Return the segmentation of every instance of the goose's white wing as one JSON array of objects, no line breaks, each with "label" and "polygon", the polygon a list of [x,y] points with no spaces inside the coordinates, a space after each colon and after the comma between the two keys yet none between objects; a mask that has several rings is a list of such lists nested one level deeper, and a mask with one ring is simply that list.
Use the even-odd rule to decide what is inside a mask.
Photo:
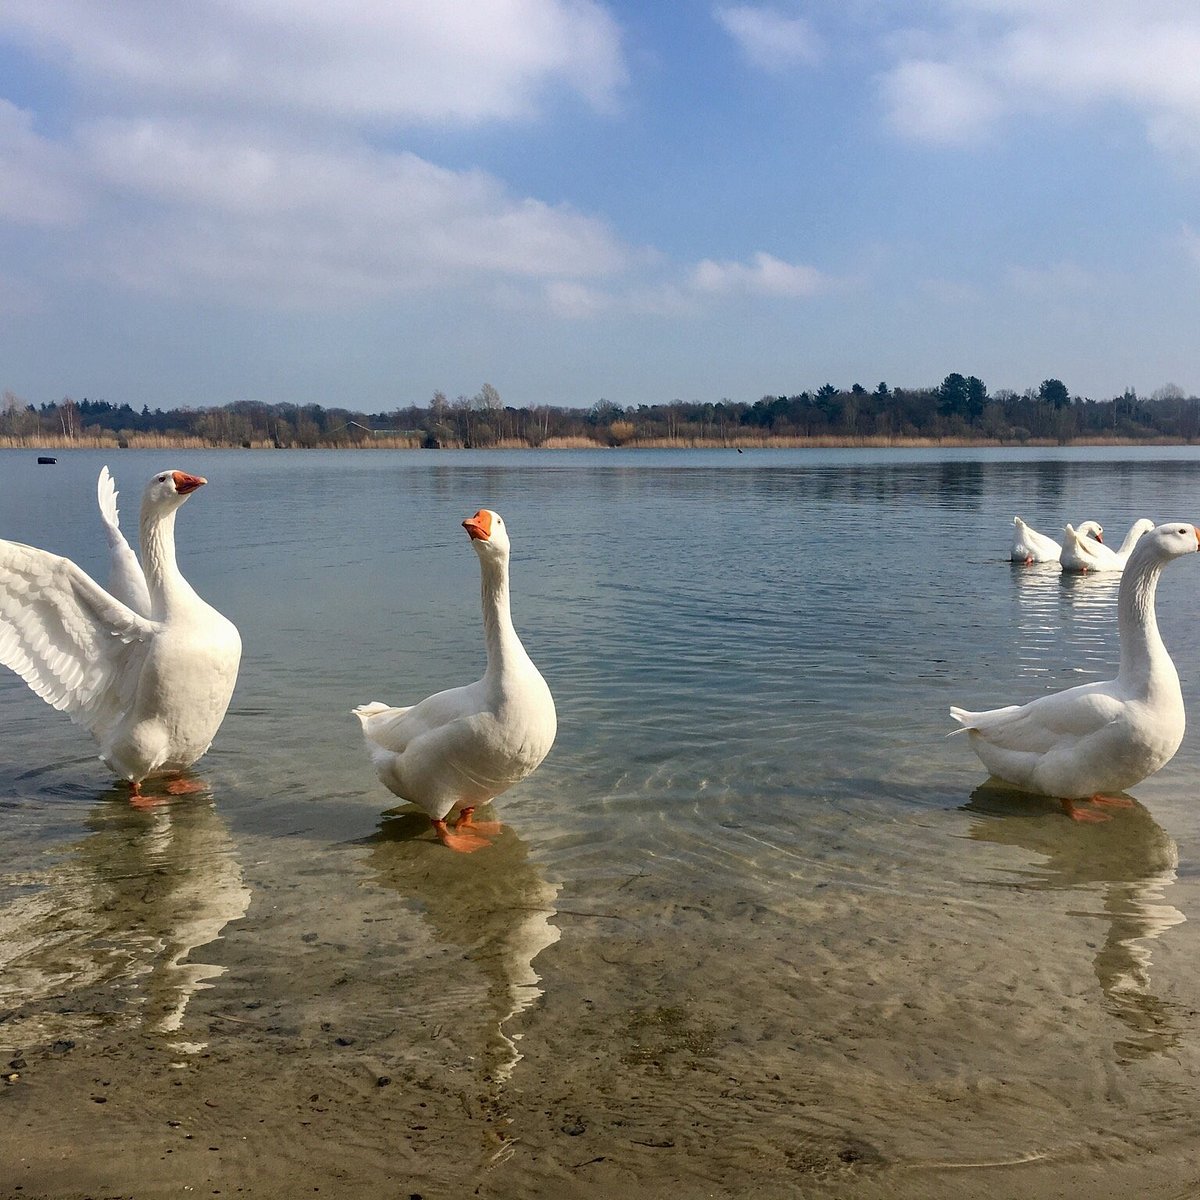
[{"label": "goose's white wing", "polygon": [[1109,546],[1082,534],[1082,530],[1076,530],[1068,524],[1064,531],[1064,539],[1060,561],[1064,570],[1071,571],[1089,570],[1098,571],[1121,570],[1125,564]]},{"label": "goose's white wing", "polygon": [[396,754],[403,753],[414,739],[431,731],[445,727],[462,718],[480,712],[485,698],[479,682],[471,685],[453,688],[435,694],[410,707],[392,708],[377,702],[352,710],[361,720],[367,740],[380,749]]},{"label": "goose's white wing", "polygon": [[158,626],[111,596],[70,560],[18,543],[0,540],[0,663],[12,669],[44,700],[90,731],[103,744],[107,736],[133,704],[142,663]]},{"label": "goose's white wing", "polygon": [[97,485],[97,498],[110,550],[111,563],[108,590],[112,595],[134,611],[147,618],[151,616],[151,603],[143,570],[135,554],[120,529],[117,502],[118,493],[108,469],[105,465],[101,470]]},{"label": "goose's white wing", "polygon": [[1058,543],[1025,523],[1018,515],[1014,520],[1014,533],[1010,556],[1014,561],[1023,562],[1031,558],[1035,561],[1056,561],[1062,549]]},{"label": "goose's white wing", "polygon": [[978,712],[951,707],[951,715],[965,729],[973,732],[986,741],[999,747],[1038,755],[1047,753],[1065,742],[1077,741],[1103,729],[1121,716],[1124,704],[1111,690],[1111,682],[1082,685],[1038,698],[1028,704]]}]

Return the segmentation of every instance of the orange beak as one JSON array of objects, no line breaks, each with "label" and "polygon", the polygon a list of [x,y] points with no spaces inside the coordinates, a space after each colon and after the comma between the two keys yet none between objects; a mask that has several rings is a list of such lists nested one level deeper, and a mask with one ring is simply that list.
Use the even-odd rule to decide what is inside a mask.
[{"label": "orange beak", "polygon": [[1195,531],[1198,543],[1200,543],[1200,526],[1195,527]]},{"label": "orange beak", "polygon": [[176,470],[172,476],[176,487],[177,493],[181,495],[186,495],[196,490],[207,483],[206,478],[190,475]]},{"label": "orange beak", "polygon": [[1102,532],[1097,532],[1095,536],[1097,541],[1103,545],[1103,539]]},{"label": "orange beak", "polygon": [[491,535],[492,518],[488,510],[480,510],[470,518],[462,522],[463,526],[467,531],[472,540],[488,540]]}]

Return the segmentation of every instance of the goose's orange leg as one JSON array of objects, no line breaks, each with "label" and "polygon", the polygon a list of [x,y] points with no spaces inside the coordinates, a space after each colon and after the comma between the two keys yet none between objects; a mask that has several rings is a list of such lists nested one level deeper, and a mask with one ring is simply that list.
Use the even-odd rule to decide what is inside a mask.
[{"label": "goose's orange leg", "polygon": [[130,785],[131,789],[130,804],[133,808],[142,811],[151,811],[166,802],[164,797],[144,795],[141,790],[141,781],[132,781]]},{"label": "goose's orange leg", "polygon": [[1095,811],[1091,809],[1078,807],[1078,802],[1070,799],[1063,799],[1061,803],[1065,814],[1072,820],[1083,823],[1099,823],[1111,819],[1109,815]]},{"label": "goose's orange leg", "polygon": [[170,795],[181,795],[190,794],[207,790],[207,786],[203,781],[180,776],[172,779],[165,784],[165,791]]},{"label": "goose's orange leg", "polygon": [[483,837],[497,836],[503,831],[502,823],[492,821],[478,822],[474,820],[475,806],[469,806],[462,809],[455,826],[456,830],[462,830],[473,831]]},{"label": "goose's orange leg", "polygon": [[1096,794],[1090,797],[1090,802],[1094,804],[1111,807],[1122,808],[1133,808],[1135,803],[1131,798],[1120,796],[1109,796],[1101,794]]},{"label": "goose's orange leg", "polygon": [[444,820],[433,820],[433,827],[439,839],[447,848],[462,853],[470,853],[490,845],[487,839],[471,831],[460,832],[457,828],[451,829]]}]

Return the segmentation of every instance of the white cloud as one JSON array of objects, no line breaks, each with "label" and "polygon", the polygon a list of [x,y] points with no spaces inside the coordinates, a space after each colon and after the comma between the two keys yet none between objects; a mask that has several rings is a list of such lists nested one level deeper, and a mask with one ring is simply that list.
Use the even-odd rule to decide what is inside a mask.
[{"label": "white cloud", "polygon": [[[625,78],[619,28],[599,0],[472,0],[471,4],[430,4],[422,0],[243,0],[192,5],[145,4],[139,0],[6,0],[0,7],[0,35],[23,44],[76,83],[96,117],[71,127],[69,111],[55,140],[36,134],[31,116],[0,99],[0,224],[78,225],[79,238],[69,266],[140,290],[289,305],[318,305],[403,291],[484,282],[494,290],[506,280],[574,285],[578,310],[588,281],[626,270],[635,256],[601,219],[514,192],[487,171],[445,169],[413,153],[374,145],[371,136],[387,125],[518,120],[535,114],[556,92],[571,91],[597,107],[611,106]],[[562,291],[550,299],[562,309],[572,304]]]},{"label": "white cloud", "polygon": [[434,122],[523,118],[534,113],[546,87],[571,89],[599,108],[610,106],[626,77],[618,26],[597,0],[471,0],[470,4],[403,0],[242,0],[235,4],[146,4],[136,0],[6,0],[0,8],[0,32],[57,57],[74,76],[100,83],[111,97],[173,105],[183,102],[244,111],[298,110],[323,119]]},{"label": "white cloud", "polygon": [[759,251],[748,264],[732,261],[719,262],[705,259],[696,266],[691,276],[691,286],[699,292],[713,294],[735,293],[781,297],[808,297],[817,294],[828,284],[826,278],[814,268],[800,264],[792,264]]},{"label": "white cloud", "polygon": [[[730,294],[790,298],[816,295],[828,282],[816,269],[759,253],[746,263],[705,260],[689,270],[627,243],[601,218],[518,193],[488,171],[448,168],[369,139],[386,122],[506,120],[534,112],[549,88],[570,88],[596,106],[611,103],[624,79],[619,30],[598,0],[478,0],[468,5],[385,0],[244,0],[175,7],[118,0],[99,8],[86,0],[8,0],[0,9],[0,35],[14,37],[63,68],[88,95],[92,116],[72,126],[67,112],[56,141],[36,133],[31,116],[0,100],[0,223],[75,224],[72,249],[61,270],[152,295],[197,297],[245,306],[316,309],[405,293],[448,289],[579,321],[617,314],[696,316],[706,301]],[[812,57],[815,44],[805,23],[761,8],[725,5],[718,14],[746,49],[764,63]]]},{"label": "white cloud", "polygon": [[1000,100],[988,89],[988,85],[957,65],[927,61],[909,61],[898,66],[883,82],[891,126],[902,135],[918,140],[941,145],[968,145],[986,131],[1001,110]]},{"label": "white cloud", "polygon": [[759,68],[770,71],[781,71],[796,65],[810,65],[820,58],[821,42],[813,27],[803,18],[786,16],[773,9],[754,5],[721,5],[714,10],[714,18],[734,39],[749,61]]},{"label": "white cloud", "polygon": [[963,144],[981,137],[1006,116],[1021,113],[1052,114],[1111,104],[1123,106],[1142,116],[1149,138],[1160,148],[1200,163],[1200,77],[1200,12],[1194,4],[1173,0],[1099,0],[1085,5],[1066,0],[939,0],[934,9],[939,19],[892,39],[898,58],[881,76],[881,93],[891,126],[903,136],[936,144]]},{"label": "white cloud", "polygon": [[1055,9],[1025,13],[1000,44],[995,68],[1004,77],[1069,101],[1086,103],[1112,98],[1155,109],[1200,111],[1200,76],[1194,67],[1200,56],[1200,12],[1184,13],[1175,6],[1140,0],[1134,3]]},{"label": "white cloud", "polygon": [[588,285],[574,281],[560,280],[545,284],[544,297],[547,306],[554,315],[570,319],[582,319],[594,317],[611,309],[613,305],[613,296]]},{"label": "white cloud", "polygon": [[74,223],[81,215],[81,205],[71,177],[73,173],[70,155],[60,147],[38,135],[34,130],[31,114],[0,98],[0,220],[20,225],[51,227]]},{"label": "white cloud", "polygon": [[306,305],[460,282],[463,278],[585,279],[621,271],[630,253],[602,221],[566,208],[512,195],[499,180],[481,171],[449,171],[408,153],[387,154],[362,148],[321,148],[214,133],[183,123],[109,120],[83,130],[81,154],[96,179],[121,202],[104,234],[95,268],[142,289],[167,291],[199,289],[232,298]]}]

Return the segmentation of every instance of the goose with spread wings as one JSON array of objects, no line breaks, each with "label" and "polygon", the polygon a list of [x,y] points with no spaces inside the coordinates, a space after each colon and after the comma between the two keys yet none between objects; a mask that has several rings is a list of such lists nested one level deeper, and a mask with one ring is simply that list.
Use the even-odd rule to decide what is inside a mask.
[{"label": "goose with spread wings", "polygon": [[177,775],[206,753],[226,713],[236,680],[241,652],[240,636],[234,624],[199,597],[177,568],[174,524],[179,507],[207,480],[175,469],[156,473],[143,493],[140,521],[142,559],[140,565],[118,528],[115,492],[106,468],[98,481],[98,495],[109,539],[112,562],[111,591],[102,587],[72,561],[34,547],[0,539],[0,663],[19,674],[36,694],[89,731],[99,746],[101,760],[139,796],[142,782],[153,775]]}]

